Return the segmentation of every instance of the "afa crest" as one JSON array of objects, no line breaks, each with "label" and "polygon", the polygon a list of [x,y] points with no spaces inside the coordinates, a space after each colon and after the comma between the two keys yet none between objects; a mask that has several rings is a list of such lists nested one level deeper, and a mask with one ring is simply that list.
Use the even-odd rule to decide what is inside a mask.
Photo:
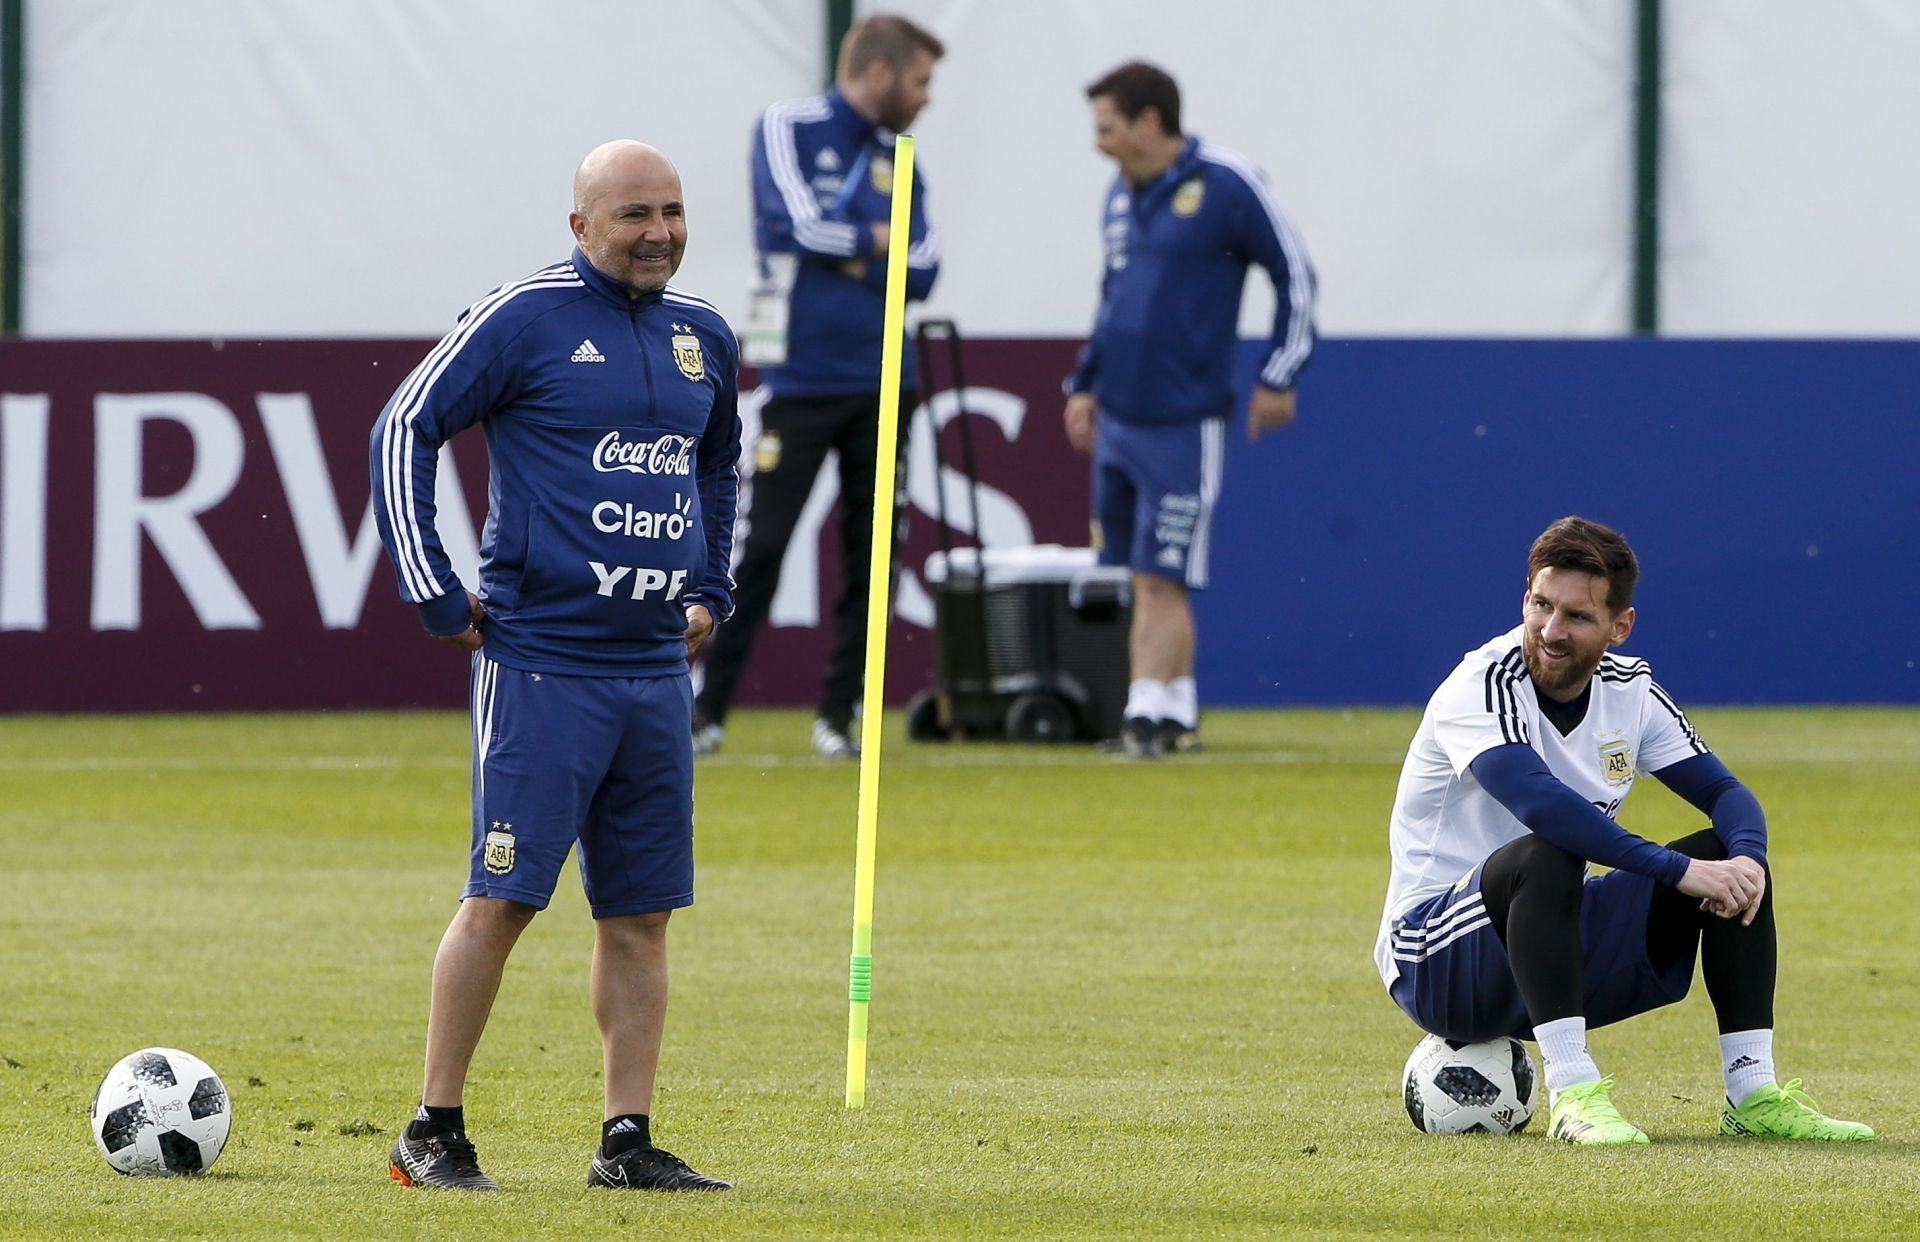
[{"label": "afa crest", "polygon": [[1630,744],[1624,737],[1600,741],[1599,754],[1603,777],[1609,785],[1619,786],[1630,782],[1633,775],[1633,756]]},{"label": "afa crest", "polygon": [[756,473],[769,472],[777,468],[781,459],[783,446],[781,434],[778,430],[763,430],[755,444],[754,467]]},{"label": "afa crest", "polygon": [[699,381],[705,378],[704,356],[699,338],[690,334],[677,334],[672,337],[672,345],[674,360],[680,372],[690,381]]},{"label": "afa crest", "polygon": [[890,156],[877,154],[872,157],[869,166],[869,178],[874,191],[883,194],[890,194],[893,186],[893,164]]},{"label": "afa crest", "polygon": [[1197,177],[1186,181],[1177,188],[1172,200],[1172,209],[1175,215],[1183,217],[1191,217],[1199,211],[1203,201],[1205,189],[1204,181]]},{"label": "afa crest", "polygon": [[512,871],[515,861],[515,838],[512,832],[512,824],[493,820],[492,830],[485,836],[483,859],[484,865],[489,874],[504,875]]}]

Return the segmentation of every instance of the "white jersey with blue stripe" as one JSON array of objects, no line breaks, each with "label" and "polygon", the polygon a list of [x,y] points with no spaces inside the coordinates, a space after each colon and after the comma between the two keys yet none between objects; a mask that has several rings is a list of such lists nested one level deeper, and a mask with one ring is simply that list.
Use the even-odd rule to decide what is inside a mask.
[{"label": "white jersey with blue stripe", "polygon": [[1431,697],[1403,764],[1390,821],[1391,874],[1374,954],[1382,979],[1390,986],[1399,973],[1393,923],[1409,909],[1454,885],[1495,850],[1529,833],[1525,825],[1481,787],[1470,768],[1474,760],[1495,747],[1516,743],[1533,747],[1556,778],[1614,819],[1639,773],[1655,772],[1707,750],[1679,707],[1653,679],[1647,661],[1610,653],[1601,657],[1584,717],[1564,734],[1543,714],[1524,659],[1523,627],[1517,627],[1467,654]]}]

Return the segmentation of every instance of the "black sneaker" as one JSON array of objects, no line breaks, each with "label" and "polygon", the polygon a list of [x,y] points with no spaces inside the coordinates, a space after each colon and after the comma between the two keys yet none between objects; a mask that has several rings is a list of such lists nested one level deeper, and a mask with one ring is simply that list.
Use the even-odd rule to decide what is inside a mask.
[{"label": "black sneaker", "polygon": [[613,1156],[606,1155],[603,1148],[596,1151],[590,1166],[587,1182],[589,1186],[601,1188],[677,1191],[725,1191],[733,1188],[730,1182],[698,1173],[676,1156],[658,1147],[649,1146],[629,1149]]},{"label": "black sneaker", "polygon": [[390,1152],[390,1175],[393,1180],[409,1187],[438,1187],[479,1191],[497,1191],[501,1188],[480,1169],[474,1146],[461,1134],[432,1132],[421,1138],[409,1138],[404,1129]]},{"label": "black sneaker", "polygon": [[1173,755],[1196,753],[1205,749],[1197,728],[1189,728],[1175,721],[1163,719],[1156,724],[1155,733],[1163,754]]},{"label": "black sneaker", "polygon": [[1129,717],[1123,721],[1120,735],[1121,751],[1126,757],[1136,759],[1158,758],[1166,753],[1155,722],[1145,717]]}]

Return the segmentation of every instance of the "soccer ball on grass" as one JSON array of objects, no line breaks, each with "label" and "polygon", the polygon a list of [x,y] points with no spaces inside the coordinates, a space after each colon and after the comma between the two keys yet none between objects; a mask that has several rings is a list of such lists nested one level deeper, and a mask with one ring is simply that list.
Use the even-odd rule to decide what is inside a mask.
[{"label": "soccer ball on grass", "polygon": [[1507,1036],[1481,1043],[1465,1043],[1430,1034],[1417,1045],[1406,1064],[1403,1079],[1404,1100],[1414,1128],[1433,1134],[1487,1133],[1515,1134],[1526,1128],[1537,1103],[1538,1081],[1530,1054],[1522,1043]]},{"label": "soccer ball on grass", "polygon": [[218,1075],[202,1059],[171,1048],[149,1048],[127,1055],[109,1070],[96,1093],[90,1117],[93,1136],[106,1161],[120,1173],[132,1175],[177,1175],[203,1172],[217,1159],[229,1136],[231,1121],[230,1099]]}]

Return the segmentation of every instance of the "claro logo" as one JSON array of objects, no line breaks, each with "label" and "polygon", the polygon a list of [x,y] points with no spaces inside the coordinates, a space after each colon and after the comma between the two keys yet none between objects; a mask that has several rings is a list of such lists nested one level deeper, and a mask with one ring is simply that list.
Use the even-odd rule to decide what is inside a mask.
[{"label": "claro logo", "polygon": [[608,433],[597,443],[593,456],[593,466],[597,471],[610,473],[621,471],[645,475],[691,475],[696,437],[673,434],[663,435],[653,440],[623,442],[617,430]]}]

